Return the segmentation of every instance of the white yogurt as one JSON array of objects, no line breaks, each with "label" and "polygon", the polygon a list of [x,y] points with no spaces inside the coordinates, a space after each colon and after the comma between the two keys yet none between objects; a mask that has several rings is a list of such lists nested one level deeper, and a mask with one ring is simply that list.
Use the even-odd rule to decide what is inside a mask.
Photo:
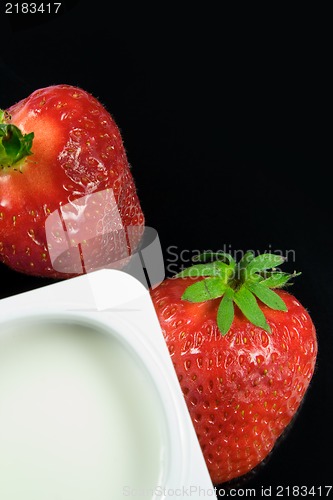
[{"label": "white yogurt", "polygon": [[166,457],[166,429],[161,403],[151,378],[141,365],[139,359],[121,344],[116,336],[108,335],[88,325],[63,322],[27,321],[13,322],[1,325],[0,351],[0,500],[120,500],[133,491],[140,495],[139,499],[152,499],[151,491],[159,485]]}]

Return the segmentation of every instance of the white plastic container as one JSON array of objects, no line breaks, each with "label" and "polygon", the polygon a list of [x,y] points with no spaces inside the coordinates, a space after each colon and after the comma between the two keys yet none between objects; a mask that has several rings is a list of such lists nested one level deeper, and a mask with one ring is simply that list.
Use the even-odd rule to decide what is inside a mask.
[{"label": "white plastic container", "polygon": [[0,498],[4,500],[120,500],[124,498],[152,499],[216,497],[148,291],[139,281],[122,271],[101,270],[0,301]]}]

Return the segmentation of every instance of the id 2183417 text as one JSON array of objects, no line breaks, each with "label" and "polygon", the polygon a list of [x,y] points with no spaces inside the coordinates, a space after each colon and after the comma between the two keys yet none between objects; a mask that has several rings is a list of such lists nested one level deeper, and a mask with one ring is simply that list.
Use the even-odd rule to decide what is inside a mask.
[{"label": "id 2183417 text", "polygon": [[61,2],[28,2],[18,3],[6,2],[4,6],[5,8],[5,14],[56,14],[60,13],[61,7],[62,6]]}]

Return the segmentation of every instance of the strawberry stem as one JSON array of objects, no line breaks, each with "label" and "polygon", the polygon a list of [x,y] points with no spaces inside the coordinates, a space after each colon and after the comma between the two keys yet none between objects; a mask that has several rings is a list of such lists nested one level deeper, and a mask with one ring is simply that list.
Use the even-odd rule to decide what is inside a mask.
[{"label": "strawberry stem", "polygon": [[[249,250],[237,264],[230,254],[218,253],[204,253],[195,259],[196,264],[177,274],[176,277],[204,277],[204,280],[196,281],[187,287],[181,299],[194,303],[203,302],[214,299],[220,299],[220,304],[218,308],[217,324],[223,336],[228,332],[234,319],[234,305],[235,303],[247,319],[253,324],[270,333],[270,328],[262,311],[257,301],[258,299],[267,306],[272,309],[283,311],[287,311],[286,304],[277,293],[271,289],[280,288],[289,284],[289,280],[301,273],[290,274],[281,272],[276,268],[286,260],[278,254],[266,253],[256,256]],[[204,262],[209,258],[210,262]]]},{"label": "strawberry stem", "polygon": [[11,118],[9,114],[5,111],[0,110],[0,169],[6,170],[19,162],[27,156],[32,155],[31,149],[34,136],[33,132],[24,135],[19,128],[13,124],[9,123]]}]

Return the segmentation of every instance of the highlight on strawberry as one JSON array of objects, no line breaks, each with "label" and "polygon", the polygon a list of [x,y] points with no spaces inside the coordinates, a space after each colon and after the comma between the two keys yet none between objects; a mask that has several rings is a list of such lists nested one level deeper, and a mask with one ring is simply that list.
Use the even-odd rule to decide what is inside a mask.
[{"label": "highlight on strawberry", "polygon": [[[76,265],[84,253],[86,266],[90,269],[101,267],[121,267],[126,264],[127,258],[138,246],[144,231],[144,218],[119,128],[105,107],[92,95],[80,88],[69,85],[54,85],[35,91],[29,96],[0,113],[0,260],[14,270],[32,275],[56,278],[67,278],[83,272],[81,265]],[[63,247],[63,257],[56,267],[52,265],[49,252],[56,247]],[[54,213],[59,215],[59,221],[54,217],[47,237],[45,228],[48,217]],[[133,228],[130,243],[125,232],[128,227]],[[78,230],[86,236],[78,242]],[[109,225],[105,230],[106,219]]]},{"label": "highlight on strawberry", "polygon": [[177,275],[162,282],[151,294],[156,311],[213,483],[220,484],[244,475],[263,462],[273,449],[278,439],[296,415],[314,373],[317,353],[317,340],[314,324],[306,308],[290,293],[284,290],[299,273],[288,274],[278,269],[284,260],[282,256],[270,253],[255,256],[254,252],[247,252],[237,264],[231,254],[206,252],[196,258],[194,264]]}]

